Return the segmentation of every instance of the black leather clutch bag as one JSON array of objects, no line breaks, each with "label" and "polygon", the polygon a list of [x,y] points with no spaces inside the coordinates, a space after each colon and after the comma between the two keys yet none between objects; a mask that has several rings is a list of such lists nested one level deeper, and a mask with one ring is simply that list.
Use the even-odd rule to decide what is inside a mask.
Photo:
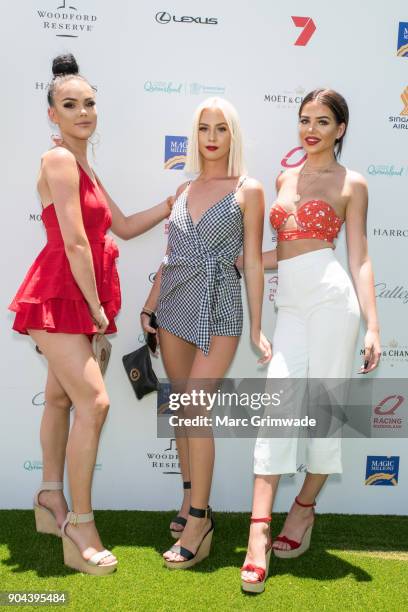
[{"label": "black leather clutch bag", "polygon": [[122,357],[123,364],[132,387],[138,399],[151,392],[157,390],[158,386],[158,380],[154,371],[152,365],[149,349],[147,344],[140,348]]}]

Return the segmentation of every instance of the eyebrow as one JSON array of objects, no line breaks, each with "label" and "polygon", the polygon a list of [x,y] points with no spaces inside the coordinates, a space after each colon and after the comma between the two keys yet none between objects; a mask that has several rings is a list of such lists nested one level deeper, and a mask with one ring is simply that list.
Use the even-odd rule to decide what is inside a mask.
[{"label": "eyebrow", "polygon": [[[78,101],[78,99],[70,97],[69,97],[62,99],[63,103],[65,101]],[[94,100],[94,98],[93,97],[89,97],[85,99],[85,101]]]},{"label": "eyebrow", "polygon": [[[216,124],[216,126],[227,125],[227,123],[226,122],[223,122]],[[207,126],[207,127],[210,125],[203,122],[200,122],[199,125],[202,126]]]},{"label": "eyebrow", "polygon": [[[328,116],[320,116],[316,118],[319,119],[326,119],[330,120],[330,117]],[[306,115],[301,115],[301,118],[305,118],[309,119],[311,117]]]}]

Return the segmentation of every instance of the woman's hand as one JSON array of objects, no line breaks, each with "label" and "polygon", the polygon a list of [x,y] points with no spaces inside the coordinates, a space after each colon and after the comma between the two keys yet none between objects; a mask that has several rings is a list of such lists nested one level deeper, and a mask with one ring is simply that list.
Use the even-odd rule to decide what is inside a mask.
[{"label": "woman's hand", "polygon": [[104,309],[102,305],[95,306],[97,307],[90,308],[92,318],[96,327],[98,328],[98,334],[104,334],[109,324],[109,321],[105,313]]},{"label": "woman's hand", "polygon": [[364,363],[361,367],[359,373],[364,374],[369,372],[373,370],[378,366],[379,360],[381,356],[381,347],[379,335],[378,331],[367,330],[364,341]]},{"label": "woman's hand", "polygon": [[[154,334],[156,335],[157,349],[159,346],[159,336],[156,329],[150,326],[150,315],[146,312],[142,311],[140,315],[141,326],[144,333],[146,335],[149,333]],[[157,354],[157,350],[156,348],[156,352]]]},{"label": "woman's hand", "polygon": [[251,333],[251,339],[253,343],[261,353],[263,355],[258,359],[257,363],[262,364],[266,364],[271,360],[272,356],[272,347],[270,343],[261,330],[255,333]]},{"label": "woman's hand", "polygon": [[168,216],[171,214],[174,203],[176,198],[174,196],[170,196],[166,198],[166,201],[165,201],[168,208],[169,209]]}]

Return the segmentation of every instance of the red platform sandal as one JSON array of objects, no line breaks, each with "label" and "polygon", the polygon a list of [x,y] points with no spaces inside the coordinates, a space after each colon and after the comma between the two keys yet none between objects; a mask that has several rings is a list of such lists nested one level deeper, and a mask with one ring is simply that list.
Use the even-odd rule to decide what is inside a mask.
[{"label": "red platform sandal", "polygon": [[[241,574],[241,586],[243,591],[255,593],[262,593],[265,587],[265,583],[269,570],[270,556],[271,558],[272,543],[269,534],[268,541],[265,552],[265,568],[248,563],[241,568],[241,573],[245,571],[248,572],[252,572],[256,574],[257,578],[253,580],[244,579]],[[272,521],[271,517],[259,518],[255,518],[251,517],[250,522],[253,523],[259,523],[263,522],[268,524]]]},{"label": "red platform sandal", "polygon": [[[306,530],[301,541],[299,542],[286,537],[287,536],[277,536],[273,542],[282,542],[288,544],[290,548],[286,550],[280,549],[273,546],[273,551],[276,557],[283,558],[297,558],[308,550],[310,546],[311,537],[313,528],[313,523]],[[307,504],[300,503],[296,496],[295,503],[298,505],[305,508],[313,508],[313,515],[314,513],[314,507],[317,503]]]}]

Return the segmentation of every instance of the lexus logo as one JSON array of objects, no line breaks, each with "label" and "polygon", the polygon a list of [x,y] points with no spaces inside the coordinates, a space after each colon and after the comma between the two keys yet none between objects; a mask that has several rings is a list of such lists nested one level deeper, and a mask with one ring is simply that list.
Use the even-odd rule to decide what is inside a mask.
[{"label": "lexus logo", "polygon": [[160,24],[167,24],[172,21],[178,23],[196,23],[204,25],[218,25],[218,18],[201,17],[183,16],[179,17],[173,16],[169,13],[165,11],[159,11],[155,16],[155,20]]},{"label": "lexus logo", "polygon": [[155,17],[155,18],[158,23],[165,24],[170,22],[171,20],[171,15],[167,12],[158,12]]}]

